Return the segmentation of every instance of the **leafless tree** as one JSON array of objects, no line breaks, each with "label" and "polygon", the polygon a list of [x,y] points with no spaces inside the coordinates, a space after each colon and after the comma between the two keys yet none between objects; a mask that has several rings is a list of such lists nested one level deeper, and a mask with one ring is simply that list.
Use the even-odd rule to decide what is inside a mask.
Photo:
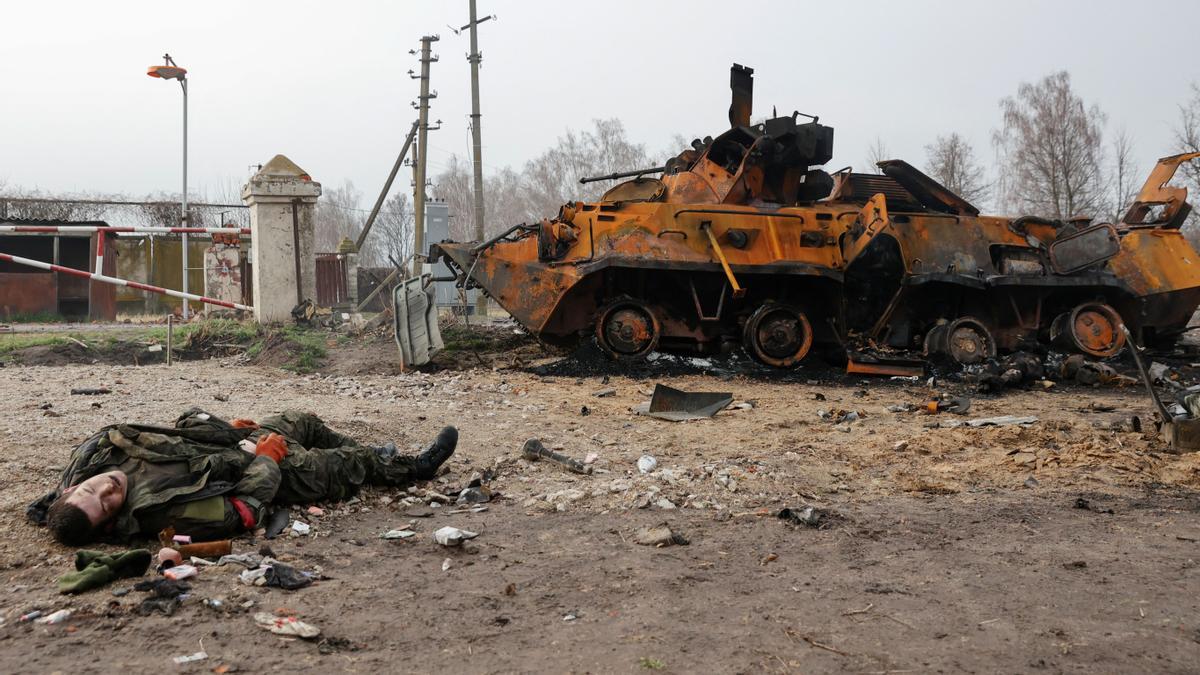
[{"label": "leafless tree", "polygon": [[[1200,152],[1200,85],[1192,83],[1191,98],[1185,103],[1180,105],[1180,116],[1178,124],[1175,128],[1175,136],[1180,152]],[[1200,199],[1200,161],[1192,161],[1182,165],[1175,179],[1185,184],[1189,191],[1189,202],[1194,203]],[[1194,246],[1200,246],[1200,214],[1193,210],[1182,229]]]},{"label": "leafless tree", "polygon": [[316,218],[314,229],[314,245],[316,253],[326,253],[335,252],[342,239],[347,237],[354,241],[367,215],[361,207],[362,193],[349,181],[345,181],[341,186],[332,188],[326,187],[317,203]]},{"label": "leafless tree", "polygon": [[397,192],[388,198],[380,210],[360,254],[360,264],[369,267],[388,267],[392,264],[390,259],[403,263],[412,252],[414,227],[414,215],[410,201],[410,196],[405,192]]},{"label": "leafless tree", "polygon": [[62,197],[46,193],[36,189],[29,190],[13,185],[3,184],[0,188],[0,217],[19,219],[36,219],[66,222],[77,222],[103,219],[106,208],[102,205],[88,202],[98,201],[105,198],[97,195],[71,196]]},{"label": "leafless tree", "polygon": [[881,137],[876,136],[868,147],[867,152],[865,171],[878,174],[882,174],[882,170],[876,165],[880,162],[890,159],[890,150]]},{"label": "leafless tree", "polygon": [[1088,107],[1072,88],[1069,73],[1061,70],[1033,84],[1022,83],[1015,96],[1002,99],[1003,127],[992,134],[1000,160],[1001,184],[1001,200],[1007,208],[1055,218],[1065,218],[1077,215],[1102,215],[1107,209],[1107,192],[1103,174],[1104,152],[1102,130],[1106,117],[1096,105]]},{"label": "leafless tree", "polygon": [[1140,187],[1139,170],[1134,160],[1134,145],[1131,137],[1123,127],[1113,137],[1111,146],[1113,163],[1111,168],[1112,186],[1110,220],[1115,223],[1120,221],[1125,211],[1134,200]]},{"label": "leafless tree", "polygon": [[967,140],[955,131],[946,136],[939,135],[933,144],[925,146],[927,162],[926,172],[947,188],[979,207],[989,196],[991,187],[987,181],[984,167],[976,160],[974,150]]},{"label": "leafless tree", "polygon": [[570,200],[592,200],[597,198],[612,185],[607,181],[580,185],[579,178],[649,167],[651,163],[644,145],[630,142],[620,120],[614,119],[594,120],[591,131],[575,132],[570,130],[558,139],[557,145],[527,163],[524,170],[524,191],[528,215],[532,218],[552,217],[561,205]]}]

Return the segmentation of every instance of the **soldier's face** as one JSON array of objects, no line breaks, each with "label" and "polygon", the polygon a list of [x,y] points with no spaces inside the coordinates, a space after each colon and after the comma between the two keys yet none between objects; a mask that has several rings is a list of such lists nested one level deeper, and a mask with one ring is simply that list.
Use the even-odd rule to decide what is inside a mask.
[{"label": "soldier's face", "polygon": [[69,489],[65,494],[66,502],[80,509],[87,515],[93,526],[99,525],[116,515],[125,501],[128,485],[128,477],[122,471],[110,471],[93,477]]}]

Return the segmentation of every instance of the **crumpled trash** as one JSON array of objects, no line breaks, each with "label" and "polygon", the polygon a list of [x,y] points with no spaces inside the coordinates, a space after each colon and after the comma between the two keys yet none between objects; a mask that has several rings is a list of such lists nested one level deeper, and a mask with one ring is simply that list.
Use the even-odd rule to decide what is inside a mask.
[{"label": "crumpled trash", "polygon": [[460,545],[465,540],[473,539],[478,536],[478,533],[449,526],[444,526],[433,533],[434,538],[437,543],[443,546],[451,547]]},{"label": "crumpled trash", "polygon": [[858,422],[864,415],[857,411],[849,411],[841,409],[830,410],[820,409],[817,415],[822,419],[835,424]]},{"label": "crumpled trash", "polygon": [[266,573],[268,568],[264,566],[245,570],[239,574],[239,581],[243,584],[253,586],[264,586],[266,583]]},{"label": "crumpled trash", "polygon": [[41,617],[36,619],[35,622],[39,624],[47,624],[52,625],[64,622],[72,616],[72,611],[68,609],[63,609]]},{"label": "crumpled trash", "polygon": [[305,639],[313,639],[320,635],[320,629],[302,621],[293,616],[285,617],[278,617],[266,612],[259,612],[254,615],[254,620],[259,627],[278,635],[293,636]]},{"label": "crumpled trash", "polygon": [[291,566],[279,562],[275,562],[266,568],[265,577],[265,585],[269,587],[277,587],[287,590],[297,590],[312,584],[312,577]]},{"label": "crumpled trash", "polygon": [[228,564],[238,564],[248,568],[255,568],[260,566],[264,559],[261,555],[249,553],[243,554],[229,554],[220,557],[216,563],[219,567]]},{"label": "crumpled trash", "polygon": [[938,394],[925,403],[924,408],[926,412],[933,414],[944,412],[955,414],[966,414],[969,410],[971,406],[971,402],[968,398],[960,396],[954,396],[946,394]]},{"label": "crumpled trash", "polygon": [[456,504],[475,504],[488,502],[491,498],[491,491],[487,487],[479,486],[466,488],[460,491],[456,500]]},{"label": "crumpled trash", "polygon": [[645,474],[652,472],[657,467],[658,463],[655,457],[647,454],[640,457],[636,463],[640,473]]},{"label": "crumpled trash", "polygon": [[394,529],[386,532],[380,537],[388,540],[401,539],[406,539],[415,536],[417,532],[407,529]]},{"label": "crumpled trash", "polygon": [[309,534],[311,530],[311,526],[306,523],[297,520],[292,523],[291,527],[291,531],[297,535],[301,536]]},{"label": "crumpled trash", "polygon": [[634,536],[634,543],[641,545],[663,547],[675,545],[689,545],[689,541],[685,536],[672,530],[668,524],[664,522],[658,525],[639,529]]},{"label": "crumpled trash", "polygon": [[835,519],[831,512],[811,506],[805,506],[798,508],[784,508],[778,512],[777,517],[790,523],[818,529],[824,529],[830,526]]},{"label": "crumpled trash", "polygon": [[175,565],[166,569],[161,573],[167,578],[173,580],[180,580],[192,577],[198,575],[198,568],[189,564]]},{"label": "crumpled trash", "polygon": [[201,651],[188,655],[184,655],[173,657],[173,663],[180,665],[200,661],[208,658],[208,653]]},{"label": "crumpled trash", "polygon": [[165,598],[175,598],[188,592],[192,589],[191,585],[184,581],[177,581],[160,577],[136,583],[133,588],[137,591],[148,592],[152,592],[154,597]]}]

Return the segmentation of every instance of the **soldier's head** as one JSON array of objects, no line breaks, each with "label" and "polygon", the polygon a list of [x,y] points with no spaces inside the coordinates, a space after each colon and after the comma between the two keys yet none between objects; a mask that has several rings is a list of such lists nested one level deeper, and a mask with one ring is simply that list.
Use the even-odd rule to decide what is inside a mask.
[{"label": "soldier's head", "polygon": [[115,516],[125,502],[128,485],[128,477],[122,471],[111,471],[94,476],[65,490],[61,496],[52,503],[47,512],[47,525],[55,539],[66,545],[73,546],[81,545],[91,540],[96,529]]}]

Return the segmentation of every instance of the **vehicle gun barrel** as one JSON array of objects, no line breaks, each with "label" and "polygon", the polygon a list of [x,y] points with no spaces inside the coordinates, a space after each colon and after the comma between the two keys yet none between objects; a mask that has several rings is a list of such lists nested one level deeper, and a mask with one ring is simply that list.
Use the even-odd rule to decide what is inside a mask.
[{"label": "vehicle gun barrel", "polygon": [[622,178],[637,177],[650,173],[660,173],[666,170],[665,166],[622,172],[616,172],[608,175],[589,177],[584,177],[579,180],[580,184],[586,184],[592,182],[607,180],[613,180]]}]

